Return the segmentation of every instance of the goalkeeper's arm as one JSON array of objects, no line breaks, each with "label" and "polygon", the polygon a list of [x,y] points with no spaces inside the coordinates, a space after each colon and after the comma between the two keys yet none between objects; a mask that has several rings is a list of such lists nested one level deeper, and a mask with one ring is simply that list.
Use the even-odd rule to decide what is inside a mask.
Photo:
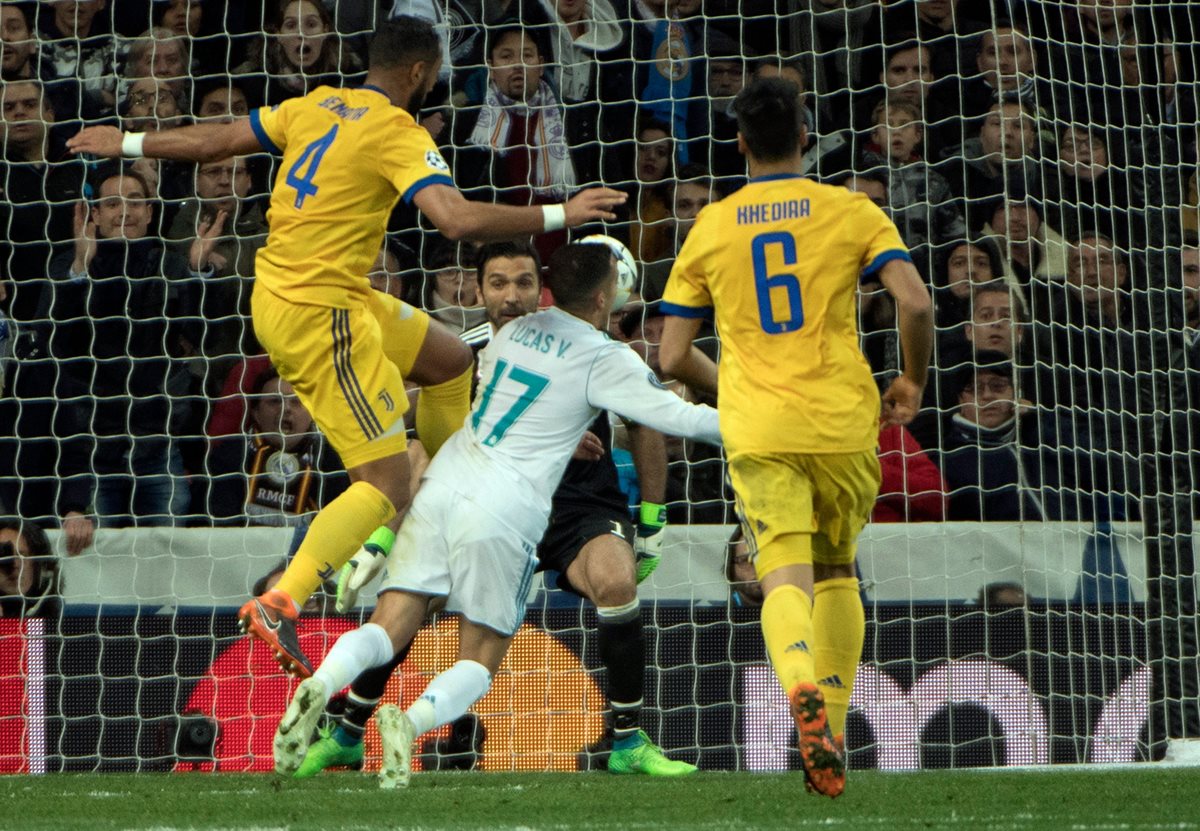
[{"label": "goalkeeper's arm", "polygon": [[642,499],[639,512],[634,548],[637,561],[637,582],[641,583],[655,571],[659,564],[665,535],[666,513],[667,456],[665,440],[660,432],[638,424],[627,423],[630,437],[631,453],[638,476],[638,481]]}]

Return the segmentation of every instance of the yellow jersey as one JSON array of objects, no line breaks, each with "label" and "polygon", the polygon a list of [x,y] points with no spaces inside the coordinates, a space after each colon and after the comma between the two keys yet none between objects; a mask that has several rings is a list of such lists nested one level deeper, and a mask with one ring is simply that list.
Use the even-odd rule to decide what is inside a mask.
[{"label": "yellow jersey", "polygon": [[400,197],[409,202],[423,187],[436,184],[454,185],[448,167],[428,132],[377,88],[370,86],[343,89],[321,86],[305,96],[251,111],[250,124],[264,149],[282,156],[272,193],[268,215],[269,235],[256,260],[256,281],[288,302],[344,308],[370,291],[367,275],[380,250],[389,216]]},{"label": "yellow jersey", "polygon": [[895,225],[863,194],[812,182],[794,174],[756,177],[735,194],[702,209],[675,262],[661,303],[665,314],[688,317],[713,317],[721,343],[718,406],[724,443],[730,458],[741,453],[847,453],[876,448],[881,396],[860,348],[856,319],[856,289],[861,278],[874,274],[890,259],[911,259]]}]

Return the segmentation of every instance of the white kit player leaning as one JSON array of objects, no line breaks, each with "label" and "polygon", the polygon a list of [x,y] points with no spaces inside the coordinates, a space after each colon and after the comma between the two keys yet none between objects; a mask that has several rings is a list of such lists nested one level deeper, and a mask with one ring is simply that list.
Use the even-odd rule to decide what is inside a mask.
[{"label": "white kit player leaning", "polygon": [[690,404],[666,390],[629,346],[612,340],[595,326],[608,320],[617,292],[617,263],[608,249],[592,244],[573,244],[557,251],[550,263],[550,287],[559,306],[514,320],[500,330],[479,356],[480,386],[465,425],[443,445],[430,465],[389,555],[377,605],[368,623],[340,637],[313,676],[300,684],[277,729],[274,742],[276,771],[288,776],[299,770],[326,702],[365,670],[385,664],[413,640],[435,597],[445,597],[445,611],[460,614],[457,661],[432,679],[420,697],[405,711],[388,703],[376,715],[383,747],[380,785],[388,789],[409,783],[413,739],[460,716],[486,693],[525,614],[525,598],[537,565],[536,548],[549,522],[553,494],[585,432],[601,411],[609,411],[656,430],[716,444],[721,442],[717,412],[710,407]]},{"label": "white kit player leaning", "polygon": [[503,634],[514,633],[524,618],[526,594],[536,566],[536,547],[548,523],[553,494],[572,455],[591,422],[604,409],[659,431],[719,445],[718,411],[705,405],[692,405],[666,389],[630,346],[616,342],[587,322],[558,308],[550,308],[516,320],[499,331],[480,355],[480,388],[464,427],[447,442],[432,461],[388,561],[382,588],[448,597],[446,609]]}]

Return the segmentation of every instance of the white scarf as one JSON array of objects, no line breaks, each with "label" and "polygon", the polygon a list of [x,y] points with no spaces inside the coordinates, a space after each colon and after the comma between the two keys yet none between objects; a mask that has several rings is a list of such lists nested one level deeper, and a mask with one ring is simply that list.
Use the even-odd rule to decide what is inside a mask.
[{"label": "white scarf", "polygon": [[484,103],[469,141],[471,145],[491,147],[501,151],[506,149],[513,114],[537,116],[532,157],[532,190],[537,196],[562,197],[576,186],[575,173],[566,142],[564,122],[560,106],[546,82],[541,81],[535,94],[526,102],[518,102],[501,93],[493,82],[489,81]]},{"label": "white scarf", "polygon": [[998,426],[990,428],[968,420],[963,417],[959,413],[955,413],[952,418],[953,422],[962,428],[967,435],[976,440],[981,447],[1000,447],[1013,443],[1016,436],[1016,416],[1012,417]]}]

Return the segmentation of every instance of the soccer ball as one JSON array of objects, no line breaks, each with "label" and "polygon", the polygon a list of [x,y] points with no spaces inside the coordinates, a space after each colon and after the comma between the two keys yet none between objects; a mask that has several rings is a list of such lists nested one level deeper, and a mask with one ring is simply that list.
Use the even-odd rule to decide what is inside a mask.
[{"label": "soccer ball", "polygon": [[618,240],[610,236],[599,234],[594,234],[583,238],[578,242],[590,244],[605,244],[611,249],[617,262],[617,291],[612,310],[617,311],[621,309],[638,283],[638,271],[637,264],[632,254],[627,247]]}]

